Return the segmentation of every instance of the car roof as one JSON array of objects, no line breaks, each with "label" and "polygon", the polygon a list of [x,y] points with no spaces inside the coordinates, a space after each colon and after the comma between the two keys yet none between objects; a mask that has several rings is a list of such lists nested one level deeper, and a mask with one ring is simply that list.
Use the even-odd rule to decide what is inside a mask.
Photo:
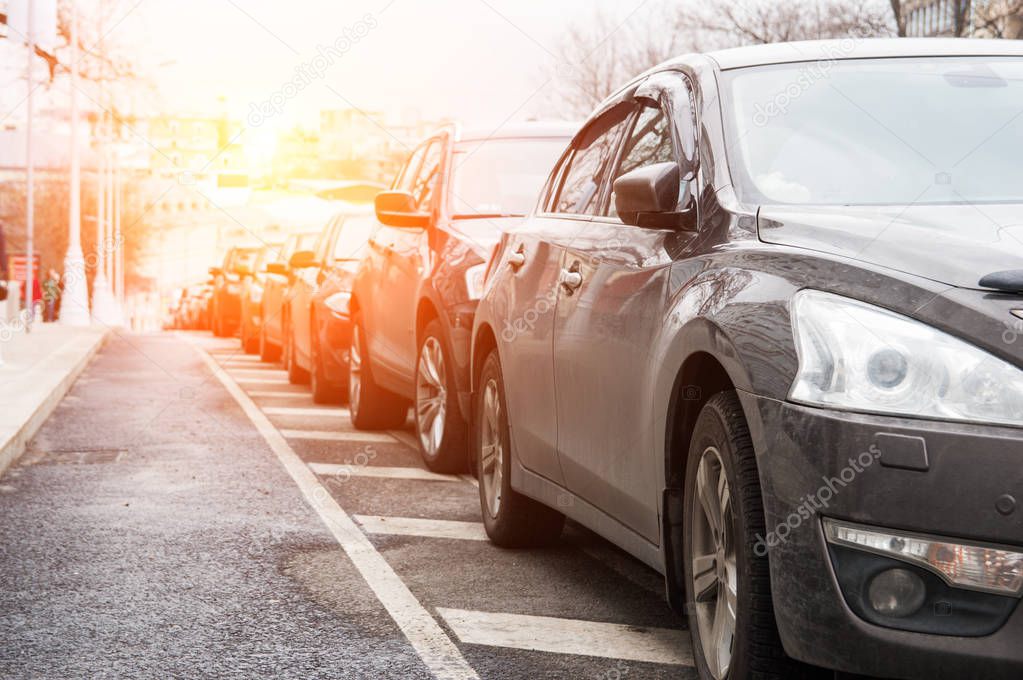
[{"label": "car roof", "polygon": [[510,123],[496,128],[467,128],[459,130],[456,135],[456,142],[477,141],[487,141],[503,139],[542,138],[570,138],[574,136],[581,126],[581,122],[555,121],[531,121],[520,123]]},{"label": "car roof", "polygon": [[963,38],[882,38],[860,39],[849,38],[843,39],[790,42],[732,48],[706,53],[723,70],[773,64],[871,58],[973,56],[1023,56],[1023,42],[1014,40],[969,39]]}]

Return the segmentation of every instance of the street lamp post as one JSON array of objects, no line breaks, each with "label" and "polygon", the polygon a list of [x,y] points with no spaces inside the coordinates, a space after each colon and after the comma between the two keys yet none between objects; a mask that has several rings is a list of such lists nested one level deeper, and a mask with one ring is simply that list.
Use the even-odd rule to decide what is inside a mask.
[{"label": "street lamp post", "polygon": [[35,24],[33,3],[29,2],[27,8],[27,55],[26,78],[27,83],[26,148],[26,271],[25,275],[26,289],[26,305],[25,330],[30,332],[34,314],[33,278],[34,256],[34,176],[33,139],[33,64],[35,40]]},{"label": "street lamp post", "polygon": [[78,9],[76,0],[71,0],[71,86],[70,90],[71,102],[69,226],[68,246],[64,261],[63,289],[59,319],[62,324],[70,326],[87,326],[90,322],[85,263],[81,246],[81,182],[79,132],[78,69]]}]

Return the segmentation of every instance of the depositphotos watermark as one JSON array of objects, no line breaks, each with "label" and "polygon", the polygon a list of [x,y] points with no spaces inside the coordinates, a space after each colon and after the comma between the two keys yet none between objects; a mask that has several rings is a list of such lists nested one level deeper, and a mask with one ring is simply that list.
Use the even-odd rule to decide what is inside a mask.
[{"label": "depositphotos watermark", "polygon": [[325,46],[321,44],[317,46],[316,54],[310,61],[299,64],[295,69],[295,76],[286,82],[262,102],[251,102],[247,122],[250,127],[259,127],[269,119],[282,113],[287,102],[294,98],[314,81],[323,78],[328,70],[360,41],[379,25],[375,15],[366,14],[357,22],[344,28],[340,35],[331,43]]},{"label": "depositphotos watermark", "polygon": [[758,535],[754,551],[757,556],[765,557],[770,549],[784,543],[790,534],[805,522],[816,516],[819,512],[828,508],[832,500],[861,474],[872,466],[883,455],[877,444],[872,444],[868,450],[848,459],[848,464],[834,477],[822,477],[823,484],[815,493],[804,496],[802,501],[788,517],[765,536]]}]

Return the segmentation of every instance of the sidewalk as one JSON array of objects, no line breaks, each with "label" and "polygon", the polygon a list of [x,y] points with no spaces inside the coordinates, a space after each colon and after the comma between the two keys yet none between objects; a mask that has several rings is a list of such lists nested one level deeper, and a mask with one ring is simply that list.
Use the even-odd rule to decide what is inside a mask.
[{"label": "sidewalk", "polygon": [[24,450],[25,446],[63,397],[107,337],[108,329],[104,327],[71,328],[55,324],[36,323],[30,334],[15,332],[10,338],[5,334],[0,344],[0,355],[4,363],[0,366],[0,476]]}]

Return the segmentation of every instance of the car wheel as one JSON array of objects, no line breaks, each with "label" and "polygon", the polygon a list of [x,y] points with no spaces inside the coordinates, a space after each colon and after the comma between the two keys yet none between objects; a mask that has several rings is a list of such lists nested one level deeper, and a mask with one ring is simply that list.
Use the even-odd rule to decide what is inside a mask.
[{"label": "car wheel", "polygon": [[430,469],[436,472],[448,473],[463,472],[467,467],[467,438],[468,425],[461,416],[451,362],[447,358],[441,334],[442,330],[440,322],[435,319],[426,325],[419,348],[415,382],[416,386],[415,416],[418,442],[423,460]]},{"label": "car wheel", "polygon": [[401,427],[407,419],[408,401],[378,386],[373,378],[372,367],[368,353],[365,334],[361,321],[361,315],[357,314],[353,320],[352,339],[349,354],[349,407],[353,424],[357,429],[366,430],[391,429]]},{"label": "car wheel", "polygon": [[293,329],[289,328],[286,358],[286,370],[289,383],[294,385],[307,384],[310,378],[309,373],[297,364],[296,357]]},{"label": "car wheel", "polygon": [[757,535],[765,534],[765,521],[757,466],[749,431],[737,394],[731,391],[714,395],[701,410],[693,435],[686,469],[683,546],[688,619],[693,642],[694,657],[700,677],[714,680],[755,678],[787,678],[803,676],[796,664],[784,655],[773,614],[768,557],[756,555]]},{"label": "car wheel", "polygon": [[215,337],[225,337],[222,321],[220,317],[219,310],[215,305],[212,316],[212,330]]},{"label": "car wheel", "polygon": [[311,362],[310,380],[313,402],[319,404],[325,404],[339,402],[341,398],[343,390],[341,385],[328,381],[323,363],[323,358],[319,346],[318,337],[314,327],[310,332],[311,336],[310,342],[311,346]]},{"label": "car wheel", "polygon": [[482,514],[486,532],[491,541],[498,546],[512,548],[550,545],[561,536],[565,520],[564,515],[513,490],[511,486],[511,434],[505,402],[505,388],[497,351],[493,350],[484,361],[479,380],[479,389],[475,392],[473,442],[479,485]]}]

